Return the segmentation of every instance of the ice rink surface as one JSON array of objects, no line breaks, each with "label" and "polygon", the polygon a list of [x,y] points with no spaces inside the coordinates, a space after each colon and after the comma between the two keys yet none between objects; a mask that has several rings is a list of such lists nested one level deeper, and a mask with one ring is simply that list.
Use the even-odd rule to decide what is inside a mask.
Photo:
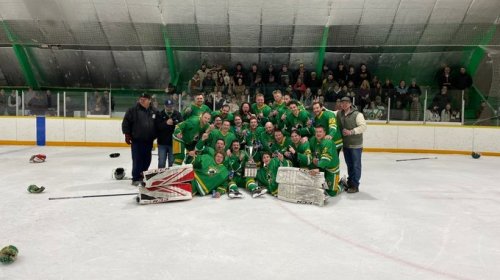
[{"label": "ice rink surface", "polygon": [[[130,150],[124,148],[39,147],[27,146],[0,146],[1,193],[0,198],[0,246],[15,245],[19,250],[18,260],[10,265],[0,265],[0,279],[239,279],[388,279],[500,279],[500,157],[483,157],[477,160],[461,155],[445,155],[364,153],[361,193],[345,194],[330,199],[325,207],[287,203],[269,196],[253,199],[246,193],[243,199],[196,197],[192,200],[154,205],[137,205],[133,196],[128,196],[59,200],[47,200],[51,197],[128,193],[137,191],[128,180],[118,181],[112,179],[113,168],[124,167],[129,177],[131,169]],[[45,153],[48,161],[40,164],[29,164],[30,155]],[[31,184],[47,187],[42,194],[29,194],[26,188]],[[422,157],[438,157],[433,159],[396,162],[397,159],[409,159]],[[117,158],[108,157],[114,151],[122,154]],[[156,155],[151,166],[156,167]]]}]

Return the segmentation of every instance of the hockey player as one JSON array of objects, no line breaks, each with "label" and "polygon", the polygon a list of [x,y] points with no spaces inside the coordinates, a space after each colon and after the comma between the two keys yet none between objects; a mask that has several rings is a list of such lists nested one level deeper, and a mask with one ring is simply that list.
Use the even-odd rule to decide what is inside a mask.
[{"label": "hockey player", "polygon": [[284,135],[282,130],[275,128],[274,133],[274,142],[272,146],[271,145],[271,150],[274,154],[278,153],[282,153],[282,154],[289,150],[288,149],[288,148],[291,144],[291,142],[289,138]]},{"label": "hockey player", "polygon": [[294,167],[307,168],[311,165],[312,161],[311,152],[309,142],[301,143],[301,136],[296,130],[292,130],[291,137],[291,143],[288,147],[287,151],[284,153],[285,157],[291,161]]},{"label": "hockey player", "polygon": [[259,93],[255,96],[256,103],[252,104],[251,108],[251,112],[256,115],[256,116],[258,120],[261,125],[265,125],[266,122],[269,121],[269,116],[271,112],[271,107],[270,107],[266,104],[265,103],[265,99],[263,94]]},{"label": "hockey player", "polygon": [[206,112],[211,113],[212,111],[208,106],[204,104],[204,97],[202,93],[199,93],[195,95],[195,99],[193,103],[183,111],[183,119],[186,120],[191,117],[195,116],[199,116],[203,113]]},{"label": "hockey player", "polygon": [[218,139],[223,139],[226,144],[225,150],[229,149],[231,144],[233,140],[237,140],[235,134],[230,131],[231,127],[230,121],[224,120],[222,126],[220,130],[218,129],[212,130],[209,135],[209,142],[211,147],[214,148],[216,143]]},{"label": "hockey player", "polygon": [[259,138],[260,134],[264,132],[264,128],[258,125],[258,121],[256,117],[250,118],[250,123],[248,128],[244,130],[245,137],[243,143],[242,141],[242,146],[248,147],[252,146],[252,152],[251,156],[259,168],[261,162],[262,144]]},{"label": "hockey player", "polygon": [[[212,194],[213,198],[218,198],[227,192],[229,172],[224,163],[224,153],[216,152],[214,157],[208,154],[198,155],[193,162],[193,167],[195,174],[195,178],[192,183],[193,195],[197,194],[201,196]],[[237,187],[233,187],[233,191],[237,191]]]},{"label": "hockey player", "polygon": [[305,110],[301,110],[297,102],[295,101],[290,101],[288,105],[290,112],[286,115],[286,119],[282,124],[282,128],[286,129],[287,132],[290,133],[292,129],[296,129],[301,136],[305,137],[309,137],[313,135],[312,121],[310,119],[309,113]]},{"label": "hockey player", "polygon": [[283,100],[283,96],[281,90],[277,90],[273,92],[274,101],[271,107],[271,112],[269,115],[269,120],[274,124],[279,126],[281,122],[285,120],[286,116],[286,113],[285,115],[287,109],[285,101]]},{"label": "hockey player", "polygon": [[274,132],[275,129],[273,123],[269,122],[268,121],[265,125],[264,129],[265,129],[263,132],[258,135],[258,141],[261,143],[262,147],[262,151],[272,152],[272,147],[275,143]]},{"label": "hockey player", "polygon": [[[230,193],[234,186],[247,189],[251,193],[254,198],[262,195],[266,193],[267,189],[258,187],[258,186],[255,182],[254,178],[245,177],[245,166],[248,161],[253,161],[249,156],[247,152],[240,150],[240,144],[237,140],[233,140],[230,151],[228,152],[229,156],[227,157],[225,162],[226,166],[230,172],[229,179],[230,180],[229,185]],[[236,197],[242,197],[241,193],[236,193],[231,194]]]},{"label": "hockey player", "polygon": [[284,158],[283,154],[279,153],[277,155],[275,158],[271,158],[271,154],[265,151],[262,156],[262,166],[258,169],[256,178],[258,185],[267,188],[268,192],[276,197],[278,190],[278,184],[276,181],[276,175],[280,166],[287,167],[291,167],[291,162]]},{"label": "hockey player", "polygon": [[340,171],[339,166],[339,158],[332,141],[326,139],[326,134],[325,129],[321,126],[317,126],[315,129],[315,137],[311,138],[309,142],[311,146],[311,151],[313,156],[311,168],[313,173],[319,173],[321,170],[325,175],[325,180],[328,185],[328,190],[325,190],[329,196],[334,196],[339,195],[343,188],[339,184],[339,175]]},{"label": "hockey player", "polygon": [[185,157],[185,152],[194,150],[196,145],[202,134],[206,132],[209,128],[212,129],[214,128],[208,124],[211,118],[210,113],[204,112],[198,117],[193,117],[178,124],[175,128],[173,138],[173,142],[174,164],[178,165],[182,164]]},{"label": "hockey player", "polygon": [[233,113],[230,113],[230,106],[226,104],[224,104],[220,110],[212,112],[212,119],[213,119],[217,116],[221,117],[221,119],[222,121],[227,120],[231,123],[235,122],[234,121],[234,117]]},{"label": "hockey player", "polygon": [[329,140],[333,140],[336,146],[337,154],[339,154],[342,147],[342,136],[339,129],[338,130],[336,116],[335,112],[325,109],[320,102],[314,102],[312,106],[314,116],[314,120],[315,126],[320,126],[324,128],[326,132],[325,139]]}]

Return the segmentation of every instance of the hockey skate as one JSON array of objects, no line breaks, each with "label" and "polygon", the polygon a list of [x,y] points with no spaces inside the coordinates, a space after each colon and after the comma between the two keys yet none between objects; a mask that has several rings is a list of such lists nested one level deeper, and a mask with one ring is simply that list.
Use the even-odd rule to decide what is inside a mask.
[{"label": "hockey skate", "polygon": [[228,196],[231,198],[242,198],[243,196],[244,195],[237,190],[229,190]]},{"label": "hockey skate", "polygon": [[339,180],[339,187],[340,187],[342,191],[347,191],[348,189],[349,188],[347,179],[345,175]]},{"label": "hockey skate", "polygon": [[136,186],[136,187],[145,186],[145,183],[142,181],[132,181],[131,185]]},{"label": "hockey skate", "polygon": [[266,192],[267,194],[267,190],[266,188],[262,188],[258,187],[251,192],[252,196],[252,198],[256,198],[265,194]]}]

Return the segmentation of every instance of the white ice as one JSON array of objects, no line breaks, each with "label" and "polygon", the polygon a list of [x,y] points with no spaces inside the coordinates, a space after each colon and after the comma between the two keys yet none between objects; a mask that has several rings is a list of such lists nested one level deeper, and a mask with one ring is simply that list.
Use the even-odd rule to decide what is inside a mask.
[{"label": "white ice", "polygon": [[[0,265],[0,279],[251,279],[398,279],[500,279],[500,158],[484,156],[477,160],[465,155],[441,155],[364,153],[361,193],[345,194],[330,199],[325,207],[301,205],[280,201],[270,196],[253,199],[247,193],[244,199],[197,197],[190,201],[139,206],[132,196],[124,196],[59,200],[47,200],[52,197],[128,193],[137,191],[128,181],[115,181],[111,176],[113,168],[124,167],[130,177],[131,164],[129,148],[113,148],[0,146],[1,193],[0,198],[0,247],[12,244],[19,249],[18,259],[10,265]],[[30,156],[38,153],[47,154],[47,162],[39,164],[28,164]],[[42,194],[29,194],[26,188],[31,184],[47,187]],[[438,157],[433,159],[396,162],[396,159],[409,159],[422,157]],[[117,158],[108,157],[114,151],[122,154]],[[152,167],[158,164],[154,155]]]}]

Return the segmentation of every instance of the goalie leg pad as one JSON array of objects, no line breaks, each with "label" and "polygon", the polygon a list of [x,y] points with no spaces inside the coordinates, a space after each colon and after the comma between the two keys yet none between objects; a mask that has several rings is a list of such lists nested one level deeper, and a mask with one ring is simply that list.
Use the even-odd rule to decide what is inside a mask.
[{"label": "goalie leg pad", "polygon": [[148,188],[144,187],[139,187],[139,193],[137,197],[137,202],[140,204],[154,204],[168,202],[172,201],[191,200],[192,198],[192,187],[190,183],[179,183],[165,186]]},{"label": "goalie leg pad", "polygon": [[323,206],[326,199],[325,192],[323,189],[317,188],[312,188],[308,186],[293,185],[287,184],[279,184],[278,191],[278,199],[294,203],[303,204],[310,204],[319,206]]}]

